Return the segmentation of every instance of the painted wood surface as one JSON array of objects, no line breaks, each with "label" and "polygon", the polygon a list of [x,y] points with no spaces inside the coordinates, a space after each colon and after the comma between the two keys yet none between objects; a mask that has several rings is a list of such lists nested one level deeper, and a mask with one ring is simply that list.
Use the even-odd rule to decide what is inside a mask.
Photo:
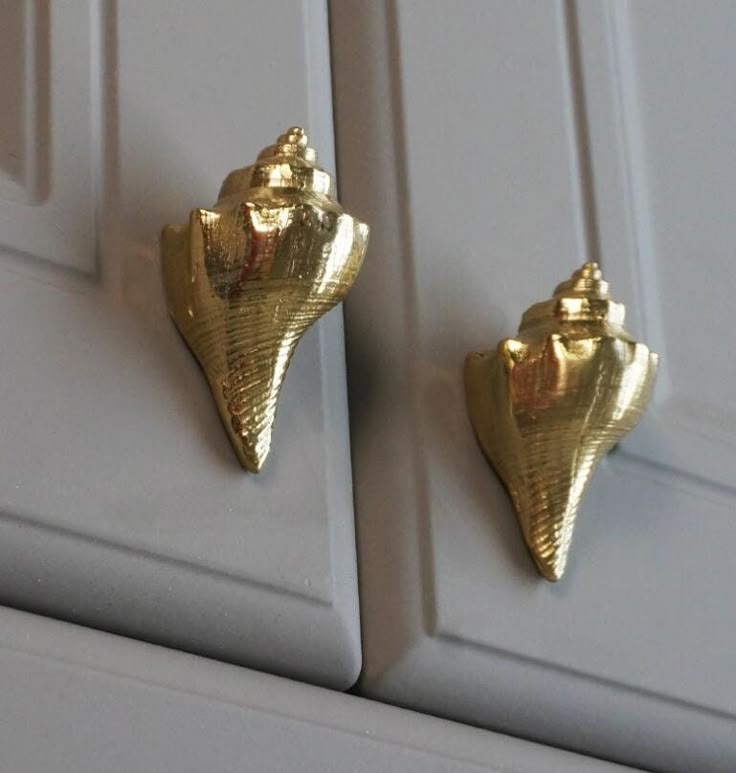
[{"label": "painted wood surface", "polygon": [[288,126],[304,123],[326,169],[334,168],[327,12],[324,2],[222,2],[206,9],[197,1],[149,3],[30,0],[0,4],[0,29],[16,46],[3,48],[4,76],[16,87],[5,114],[0,173],[0,358],[3,404],[0,432],[0,598],[4,603],[336,687],[349,687],[360,672],[360,650],[341,309],[329,315],[307,334],[290,367],[277,420],[272,458],[261,476],[244,474],[230,448],[201,372],[167,316],[161,284],[157,235],[164,224],[184,222],[193,207],[211,205],[226,174],[249,163]]},{"label": "painted wood surface", "polygon": [[[734,5],[726,3],[664,2],[465,2],[452,8],[440,0],[389,0],[379,3],[333,2],[331,15],[339,167],[343,200],[373,227],[372,253],[347,305],[349,374],[365,663],[362,691],[388,701],[657,770],[732,771],[736,762],[736,615],[731,576],[736,533],[733,339],[730,315],[734,283],[734,104],[732,88]],[[515,334],[521,313],[587,259],[600,260],[616,298],[628,305],[631,333],[662,353],[663,370],[648,418],[602,465],[584,499],[566,577],[555,586],[541,581],[523,544],[507,495],[477,446],[467,417],[462,379],[464,355]]]},{"label": "painted wood surface", "polygon": [[203,658],[0,607],[0,770],[9,772],[58,773],[59,769],[82,773],[121,773],[154,770],[158,773],[249,773],[299,771],[303,773],[451,773],[623,773],[630,769],[527,742]]}]

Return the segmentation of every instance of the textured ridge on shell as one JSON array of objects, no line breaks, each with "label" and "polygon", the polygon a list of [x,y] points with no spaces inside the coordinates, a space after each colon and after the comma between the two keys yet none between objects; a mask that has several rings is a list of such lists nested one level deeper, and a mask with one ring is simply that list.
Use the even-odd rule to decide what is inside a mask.
[{"label": "textured ridge on shell", "polygon": [[367,244],[368,227],[346,214],[330,193],[329,175],[316,167],[316,156],[302,130],[294,126],[261,153],[255,165],[229,174],[215,208],[193,210],[188,227],[168,225],[162,236],[162,261],[169,306],[174,321],[203,368],[227,432],[242,466],[259,472],[268,454],[280,391],[295,348],[307,328],[343,298],[357,276]]},{"label": "textured ridge on shell", "polygon": [[[524,316],[519,338],[501,341],[496,352],[471,353],[466,360],[465,379],[470,416],[480,444],[511,495],[524,538],[543,577],[553,581],[559,579],[565,571],[580,502],[599,460],[638,422],[651,393],[658,359],[642,344],[633,342],[621,325],[623,310],[608,300],[608,288],[596,264],[585,264],[571,279],[557,287],[553,301],[534,305]],[[581,313],[570,318],[560,311],[559,302],[569,300]],[[608,303],[610,307],[578,307],[572,302],[576,299]],[[613,325],[606,309],[612,309]]]},{"label": "textured ridge on shell", "polygon": [[587,262],[572,274],[571,278],[559,284],[553,294],[556,298],[563,297],[583,296],[593,298],[607,299],[609,295],[609,285],[603,278],[602,272],[597,263],[593,262]]}]

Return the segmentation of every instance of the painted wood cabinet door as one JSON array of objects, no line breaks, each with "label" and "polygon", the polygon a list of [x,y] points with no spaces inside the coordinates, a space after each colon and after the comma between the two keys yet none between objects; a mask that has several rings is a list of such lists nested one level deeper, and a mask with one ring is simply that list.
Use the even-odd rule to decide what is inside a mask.
[{"label": "painted wood cabinet door", "polygon": [[[734,91],[736,5],[682,0],[547,2],[389,0],[375,3],[333,1],[331,9],[338,156],[343,200],[374,227],[371,255],[347,305],[348,362],[364,644],[363,692],[389,701],[657,770],[733,771],[736,766],[736,597],[733,591],[733,554],[736,549],[736,380],[733,323],[736,176]],[[616,297],[627,304],[631,332],[663,355],[655,396],[644,421],[601,465],[584,499],[567,574],[558,585],[540,579],[525,548],[507,495],[475,442],[466,411],[462,377],[464,356],[515,334],[522,310],[549,295],[583,260],[599,260]]]},{"label": "painted wood cabinet door", "polygon": [[334,687],[352,685],[361,667],[341,310],[333,311],[305,336],[287,375],[269,464],[260,477],[244,473],[231,451],[202,375],[166,314],[160,276],[157,235],[164,224],[184,222],[191,208],[211,205],[227,172],[249,163],[288,126],[304,123],[326,169],[334,168],[327,9],[324,2],[157,0],[148,4],[124,0],[9,0],[0,3],[1,110],[0,179],[0,449],[0,602]]},{"label": "painted wood cabinet door", "polygon": [[0,607],[0,772],[58,773],[61,769],[83,773],[128,773],[133,770],[163,773],[258,773],[267,772],[438,773],[625,773],[633,769],[450,722],[282,678]]}]

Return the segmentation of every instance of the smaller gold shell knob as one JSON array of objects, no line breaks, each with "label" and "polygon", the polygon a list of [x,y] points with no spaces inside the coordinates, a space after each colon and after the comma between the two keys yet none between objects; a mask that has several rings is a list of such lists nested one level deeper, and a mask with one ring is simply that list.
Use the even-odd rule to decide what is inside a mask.
[{"label": "smaller gold shell knob", "polygon": [[542,576],[554,582],[564,574],[580,502],[599,460],[638,422],[650,397],[659,358],[643,344],[634,342],[624,327],[625,306],[609,299],[608,285],[596,263],[586,263],[567,281],[559,285],[550,300],[533,305],[524,313],[517,337],[501,341],[495,351],[468,354],[465,366],[466,395],[471,421],[483,451],[503,481],[513,501],[524,539]]},{"label": "smaller gold shell knob", "polygon": [[293,127],[260,153],[254,165],[233,171],[225,180],[214,208],[192,210],[188,225],[164,227],[161,248],[164,283],[171,317],[205,372],[222,420],[238,458],[245,469],[258,473],[268,455],[279,394],[293,353],[304,332],[321,316],[343,299],[358,274],[367,245],[369,227],[344,212],[334,195],[334,181],[328,173],[317,166],[317,157],[301,127]]}]

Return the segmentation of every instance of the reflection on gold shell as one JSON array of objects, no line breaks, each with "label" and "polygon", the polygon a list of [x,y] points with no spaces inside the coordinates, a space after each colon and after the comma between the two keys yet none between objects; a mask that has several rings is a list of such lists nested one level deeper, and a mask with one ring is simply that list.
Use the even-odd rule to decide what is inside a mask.
[{"label": "reflection on gold shell", "polygon": [[316,155],[302,129],[294,127],[278,138],[275,144],[262,151],[254,165],[232,172],[224,182],[215,207],[191,211],[188,226],[167,226],[162,233],[162,257],[164,281],[171,316],[204,370],[224,424],[240,462],[248,470],[259,472],[268,454],[279,394],[293,351],[306,329],[344,297],[358,273],[367,245],[369,227],[345,213],[335,198],[332,177],[316,165]]},{"label": "reflection on gold shell", "polygon": [[638,422],[650,396],[659,358],[644,345],[633,341],[623,327],[625,307],[609,299],[608,288],[596,263],[586,263],[567,281],[558,286],[551,300],[534,305],[524,313],[517,338],[503,340],[494,351],[468,354],[465,367],[466,392],[470,417],[482,449],[510,492],[523,535],[542,576],[554,582],[564,574],[579,504],[598,461]]}]

